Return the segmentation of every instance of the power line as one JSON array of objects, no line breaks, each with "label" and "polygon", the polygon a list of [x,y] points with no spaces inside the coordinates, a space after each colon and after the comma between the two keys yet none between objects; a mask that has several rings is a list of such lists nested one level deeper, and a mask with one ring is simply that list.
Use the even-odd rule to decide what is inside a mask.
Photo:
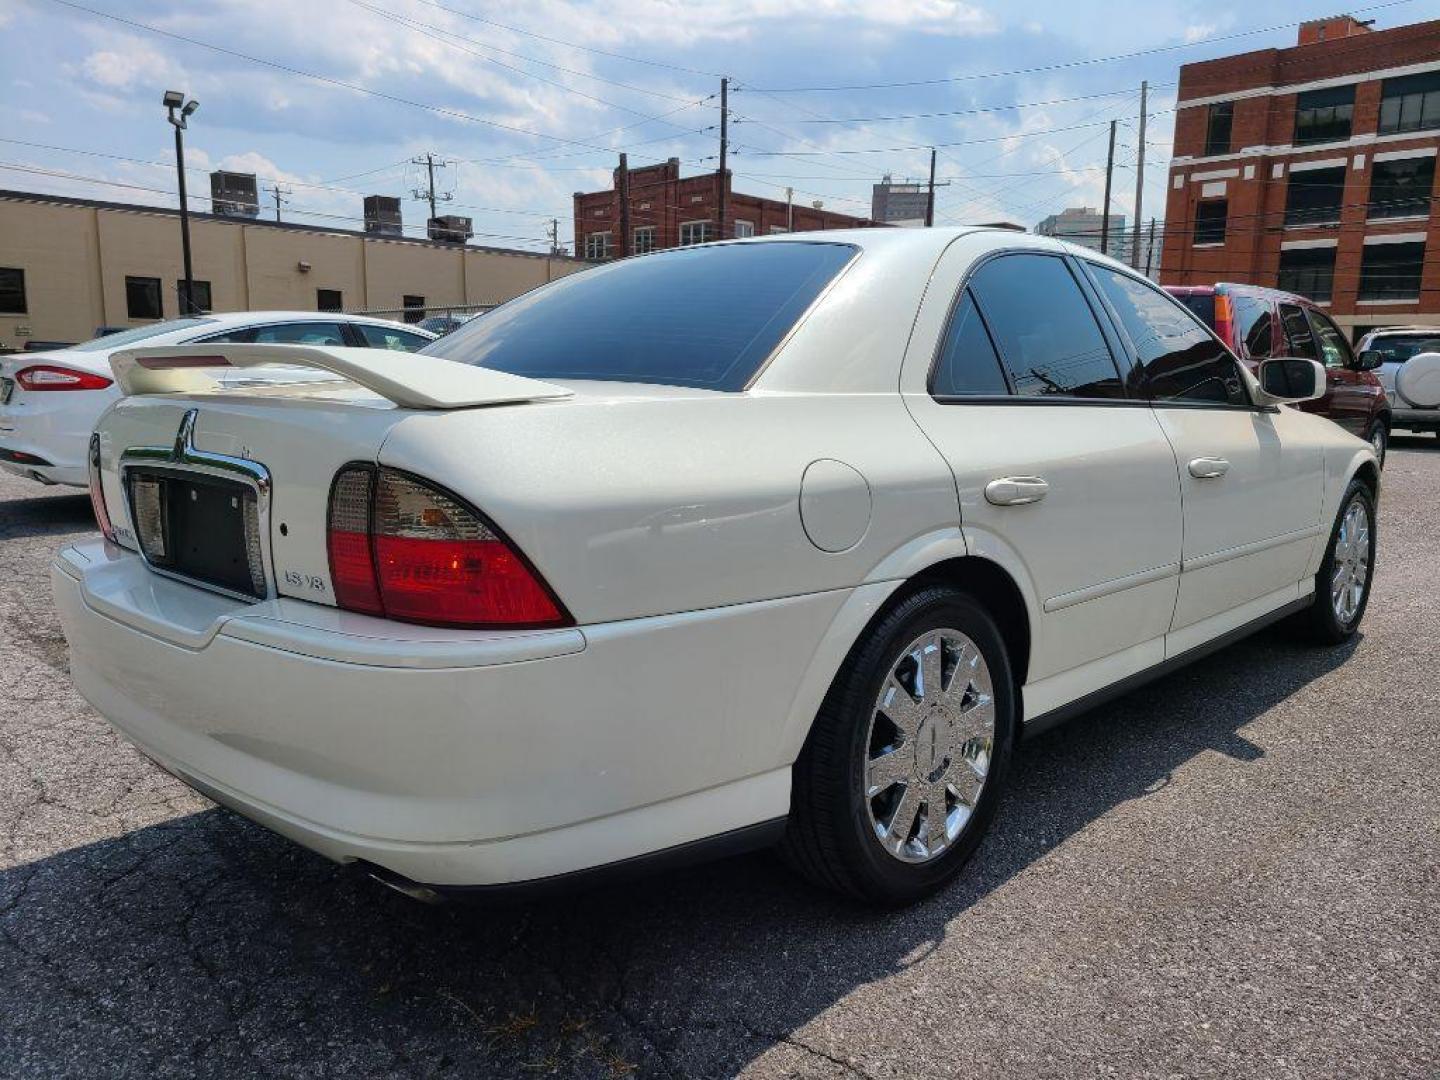
[{"label": "power line", "polygon": [[[678,101],[686,101],[688,95],[671,93],[625,83],[510,50],[451,31],[446,28],[422,21],[358,0],[348,1],[390,21],[416,29],[422,28],[438,33],[436,39],[449,43],[453,37],[481,48],[582,78],[638,93]],[[548,82],[552,81],[485,57],[479,57],[512,71]],[[581,93],[559,83],[550,83],[576,93]]]},{"label": "power line", "polygon": [[89,7],[71,0],[50,0],[50,2],[150,33],[325,84],[395,103],[517,134],[544,139],[560,144],[585,147],[590,150],[611,153],[614,148],[592,144],[477,116],[460,110],[407,98],[235,50],[154,26],[143,22]]},{"label": "power line", "polygon": [[[1289,21],[1220,36],[1103,56],[1085,58],[1015,69],[963,75],[882,83],[764,88],[764,92],[775,94],[872,90],[952,84],[989,79],[1034,74],[1114,62],[1219,43],[1292,28],[1298,25],[1297,21]],[[1351,9],[1356,14],[1389,9],[1414,2],[1414,0],[1389,0],[1389,2]]]},{"label": "power line", "polygon": [[487,24],[525,36],[589,53],[632,63],[718,79],[724,76],[720,73],[710,72],[677,64],[608,51],[573,41],[552,37],[448,6],[435,0],[418,0],[429,6],[470,20]]}]

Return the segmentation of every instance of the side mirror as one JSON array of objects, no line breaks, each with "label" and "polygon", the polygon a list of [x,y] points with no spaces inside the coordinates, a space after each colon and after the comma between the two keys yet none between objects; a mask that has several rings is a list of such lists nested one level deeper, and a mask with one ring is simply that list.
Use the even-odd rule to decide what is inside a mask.
[{"label": "side mirror", "polygon": [[1356,359],[1356,369],[1362,371],[1372,371],[1381,367],[1384,361],[1384,356],[1379,350],[1368,349],[1360,352]]},{"label": "side mirror", "polygon": [[1322,398],[1326,389],[1326,372],[1319,362],[1302,358],[1277,358],[1261,361],[1257,375],[1264,405],[1292,404]]}]

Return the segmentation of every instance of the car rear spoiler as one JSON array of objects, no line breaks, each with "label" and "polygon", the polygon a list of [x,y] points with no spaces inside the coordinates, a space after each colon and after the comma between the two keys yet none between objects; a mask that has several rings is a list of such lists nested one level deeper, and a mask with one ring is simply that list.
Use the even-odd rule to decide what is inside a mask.
[{"label": "car rear spoiler", "polygon": [[329,372],[384,397],[401,407],[416,409],[452,409],[568,397],[572,390],[542,381],[423,354],[382,349],[281,344],[212,344],[139,347],[112,353],[111,361],[119,386],[125,394],[158,394],[225,389],[214,373],[216,369],[291,365]]}]

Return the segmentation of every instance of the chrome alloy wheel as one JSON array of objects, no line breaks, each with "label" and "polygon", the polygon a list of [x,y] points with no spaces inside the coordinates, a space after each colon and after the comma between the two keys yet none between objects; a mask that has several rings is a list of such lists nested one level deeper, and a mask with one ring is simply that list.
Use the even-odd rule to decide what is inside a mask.
[{"label": "chrome alloy wheel", "polygon": [[935,629],[916,638],[897,658],[876,699],[868,733],[863,795],[871,824],[883,847],[895,858],[908,863],[926,863],[944,853],[965,830],[983,790],[994,745],[995,707],[990,672],[978,648],[968,636],[954,629]]},{"label": "chrome alloy wheel", "polygon": [[1354,620],[1363,600],[1370,570],[1372,548],[1370,519],[1365,505],[1359,497],[1353,498],[1346,510],[1336,537],[1332,564],[1331,595],[1333,611],[1340,624],[1347,627]]}]

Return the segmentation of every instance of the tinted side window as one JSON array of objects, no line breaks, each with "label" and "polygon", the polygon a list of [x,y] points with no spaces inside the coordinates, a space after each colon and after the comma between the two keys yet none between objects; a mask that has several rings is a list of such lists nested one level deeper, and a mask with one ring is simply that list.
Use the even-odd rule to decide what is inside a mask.
[{"label": "tinted side window", "polygon": [[1270,302],[1259,298],[1235,294],[1231,297],[1236,341],[1242,343],[1247,356],[1256,360],[1270,357],[1275,337],[1273,324],[1274,320]]},{"label": "tinted side window", "polygon": [[1002,256],[983,265],[973,276],[970,288],[992,332],[1018,396],[1060,395],[1085,398],[1119,398],[1125,396],[1119,374],[1093,311],[1063,259],[1046,255],[1019,254]]},{"label": "tinted side window", "polygon": [[944,336],[931,390],[937,396],[1007,395],[1009,391],[993,344],[967,288],[952,314]]},{"label": "tinted side window", "polygon": [[1240,406],[1250,405],[1235,359],[1195,318],[1187,308],[1150,284],[1106,267],[1091,266],[1092,275],[1119,318],[1140,359],[1153,399],[1168,401],[1193,401]]},{"label": "tinted side window", "polygon": [[368,346],[374,348],[381,348],[400,351],[415,351],[430,343],[431,339],[396,327],[384,327],[367,324],[355,324]]},{"label": "tinted side window", "polygon": [[1347,368],[1353,366],[1354,358],[1348,342],[1336,326],[1321,312],[1310,310],[1308,314],[1326,368]]},{"label": "tinted side window", "polygon": [[338,324],[318,322],[301,322],[260,327],[255,330],[254,343],[286,343],[331,346],[342,346],[346,344],[342,330]]},{"label": "tinted side window", "polygon": [[1281,318],[1285,328],[1288,346],[1286,351],[1289,356],[1318,360],[1320,356],[1308,322],[1302,309],[1294,305],[1280,304]]}]

